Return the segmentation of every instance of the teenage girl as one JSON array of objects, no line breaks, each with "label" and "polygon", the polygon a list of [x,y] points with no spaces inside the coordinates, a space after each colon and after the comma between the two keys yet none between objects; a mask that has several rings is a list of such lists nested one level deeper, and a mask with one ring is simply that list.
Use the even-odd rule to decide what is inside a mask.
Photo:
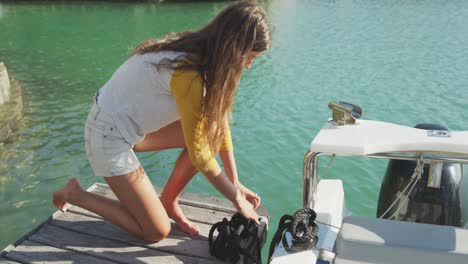
[{"label": "teenage girl", "polygon": [[[229,125],[229,117],[243,68],[250,68],[255,59],[268,49],[270,41],[270,33],[264,8],[252,1],[241,1],[230,5],[223,10],[209,23],[198,31],[177,33],[158,40],[149,40],[136,47],[131,57],[121,65],[96,95],[85,125],[85,144],[87,156],[95,175],[103,177],[119,200],[110,199],[84,190],[77,179],[71,179],[64,187],[53,194],[53,204],[62,211],[72,204],[96,213],[131,233],[149,241],[159,241],[170,233],[170,217],[174,220],[180,229],[192,235],[198,234],[199,228],[186,218],[178,204],[181,192],[197,171],[202,173],[210,183],[228,199],[243,216],[258,223],[258,216],[254,209],[260,205],[260,197],[255,193],[240,183],[235,161]],[[160,199],[134,152],[163,150],[171,148],[183,148]],[[226,171],[223,172],[215,158],[218,153]]]}]

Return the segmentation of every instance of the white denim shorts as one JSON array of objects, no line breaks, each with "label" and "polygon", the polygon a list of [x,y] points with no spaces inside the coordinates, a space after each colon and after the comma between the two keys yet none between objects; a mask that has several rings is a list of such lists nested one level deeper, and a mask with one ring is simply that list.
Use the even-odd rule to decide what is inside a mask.
[{"label": "white denim shorts", "polygon": [[84,136],[86,153],[91,166],[94,172],[95,176],[116,176],[128,173],[136,170],[141,165],[130,144],[124,139],[118,130],[112,117],[110,114],[105,112],[100,108],[95,100],[88,116],[85,126]]}]

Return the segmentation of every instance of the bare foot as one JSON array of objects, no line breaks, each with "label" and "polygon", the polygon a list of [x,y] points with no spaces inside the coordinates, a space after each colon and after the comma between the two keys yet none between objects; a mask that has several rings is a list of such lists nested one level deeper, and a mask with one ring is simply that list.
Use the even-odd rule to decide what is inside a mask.
[{"label": "bare foot", "polygon": [[177,201],[166,202],[162,199],[161,201],[169,217],[174,220],[179,228],[180,229],[184,232],[189,234],[190,235],[195,236],[199,234],[199,227],[194,223],[186,218],[181,209]]},{"label": "bare foot", "polygon": [[53,203],[55,207],[56,207],[63,212],[66,212],[73,202],[73,198],[74,198],[76,193],[83,190],[80,183],[79,182],[76,178],[73,178],[61,189],[53,193]]}]

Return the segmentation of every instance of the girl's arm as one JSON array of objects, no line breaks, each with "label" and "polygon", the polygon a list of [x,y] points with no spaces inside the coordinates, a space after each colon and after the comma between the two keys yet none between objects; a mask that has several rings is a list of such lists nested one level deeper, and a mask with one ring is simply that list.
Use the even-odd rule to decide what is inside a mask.
[{"label": "girl's arm", "polygon": [[175,70],[170,84],[170,88],[175,100],[181,119],[181,123],[183,131],[185,143],[191,160],[193,164],[207,179],[212,185],[228,199],[232,201],[237,210],[245,217],[258,223],[258,216],[254,210],[252,205],[248,202],[242,192],[242,189],[237,189],[234,185],[222,171],[214,156],[209,149],[209,144],[203,134],[202,129],[203,123],[201,118],[203,99],[203,83],[197,71]]},{"label": "girl's arm", "polygon": [[258,195],[240,183],[239,179],[233,151],[225,151],[221,150],[219,154],[228,178],[233,184],[248,201],[252,204],[255,209],[260,205],[261,199]]}]

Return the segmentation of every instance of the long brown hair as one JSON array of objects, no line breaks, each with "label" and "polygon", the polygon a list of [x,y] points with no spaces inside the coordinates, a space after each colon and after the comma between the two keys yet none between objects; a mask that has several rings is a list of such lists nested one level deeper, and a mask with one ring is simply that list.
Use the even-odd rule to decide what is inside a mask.
[{"label": "long brown hair", "polygon": [[210,150],[215,154],[218,150],[226,129],[224,125],[228,120],[231,112],[235,94],[243,68],[245,58],[250,51],[262,52],[268,49],[270,42],[270,32],[265,10],[257,3],[253,1],[239,1],[226,7],[210,22],[200,30],[191,32],[172,33],[159,40],[149,40],[139,45],[133,51],[134,55],[158,51],[181,51],[193,56],[190,64],[178,64],[177,68],[193,69],[199,72],[206,90],[203,106],[203,130],[210,146]]}]

